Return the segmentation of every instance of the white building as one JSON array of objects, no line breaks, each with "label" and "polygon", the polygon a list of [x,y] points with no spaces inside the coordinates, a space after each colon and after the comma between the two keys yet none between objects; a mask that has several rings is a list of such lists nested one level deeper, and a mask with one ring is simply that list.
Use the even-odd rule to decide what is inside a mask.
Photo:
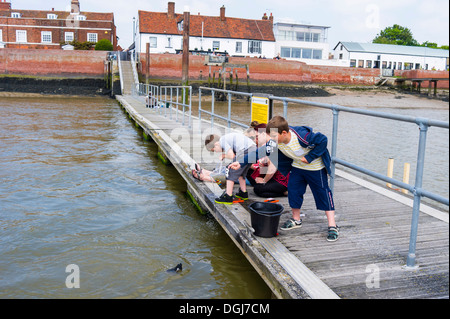
[{"label": "white building", "polygon": [[331,27],[325,26],[311,25],[293,22],[280,22],[282,21],[274,23],[274,33],[276,41],[276,55],[278,55],[282,58],[288,60],[292,60],[304,62],[307,64],[328,64],[330,50],[328,40],[328,29]]},{"label": "white building", "polygon": [[369,68],[377,68],[395,70],[410,70],[414,69],[435,70],[448,70],[449,60],[449,50],[436,49],[416,46],[405,46],[384,44],[368,43],[344,42],[339,42],[334,49],[334,58],[341,61],[348,67]]},{"label": "white building", "polygon": [[[220,7],[220,16],[203,16],[199,14],[191,14],[189,28],[190,33],[189,46],[189,51],[213,52],[226,53],[231,56],[237,56],[262,57],[273,58],[275,50],[275,40],[273,32],[273,20],[265,15],[262,20],[254,20],[225,17],[225,7]],[[139,11],[136,28],[135,45],[137,52],[146,53],[146,43],[150,43],[150,53],[177,53],[182,51],[184,15],[175,13],[175,2],[168,2],[168,12],[157,12]]]}]

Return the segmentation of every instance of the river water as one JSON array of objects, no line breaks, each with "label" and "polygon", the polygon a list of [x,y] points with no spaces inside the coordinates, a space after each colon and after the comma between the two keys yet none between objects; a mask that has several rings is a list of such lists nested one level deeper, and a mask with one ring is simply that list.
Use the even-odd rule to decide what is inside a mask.
[{"label": "river water", "polygon": [[[156,157],[157,148],[154,143],[144,141],[140,132],[134,127],[114,100],[101,98],[0,98],[0,230],[0,298],[271,298],[271,291],[214,219],[200,215],[185,195],[186,186],[173,167],[162,165]],[[77,282],[73,279],[76,273],[67,265],[77,265],[79,272],[79,288],[66,288]],[[184,270],[180,273],[165,272],[181,262]]]}]

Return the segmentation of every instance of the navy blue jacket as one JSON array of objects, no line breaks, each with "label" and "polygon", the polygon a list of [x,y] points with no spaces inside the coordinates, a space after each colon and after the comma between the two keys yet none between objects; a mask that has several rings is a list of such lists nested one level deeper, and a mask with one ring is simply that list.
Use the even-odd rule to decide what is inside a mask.
[{"label": "navy blue jacket", "polygon": [[[304,158],[310,163],[320,156],[329,175],[331,172],[331,157],[327,148],[328,138],[320,132],[314,133],[312,128],[305,126],[297,126],[295,127],[290,127],[290,129],[293,133],[291,138],[298,138],[299,143],[302,147],[310,149],[309,153]],[[238,160],[241,165],[249,164],[249,158],[253,160],[257,160],[261,157],[268,156],[281,173],[286,176],[291,171],[293,160],[282,153],[277,147],[275,141],[271,140],[265,144],[267,145],[261,147],[256,151],[248,154]],[[278,158],[273,155],[277,154]]]}]

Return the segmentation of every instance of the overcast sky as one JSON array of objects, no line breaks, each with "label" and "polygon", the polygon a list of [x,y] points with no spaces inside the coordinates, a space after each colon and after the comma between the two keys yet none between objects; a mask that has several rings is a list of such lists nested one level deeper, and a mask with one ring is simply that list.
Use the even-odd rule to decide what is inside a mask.
[{"label": "overcast sky", "polygon": [[[260,19],[264,13],[272,13],[276,21],[280,19],[331,27],[327,38],[332,50],[339,41],[371,42],[376,35],[386,27],[398,24],[411,30],[415,39],[420,43],[427,41],[443,45],[449,45],[449,0],[306,0],[302,1],[288,0],[260,0],[256,1],[242,0],[174,0],[176,13],[182,13],[187,5],[191,14],[219,16],[222,4],[226,9],[226,16],[239,18]],[[132,42],[133,17],[137,16],[138,10],[161,12],[166,12],[168,0],[80,0],[81,11],[102,12],[114,12],[115,21],[119,43],[123,48],[127,48]],[[10,0],[13,9],[56,10],[70,10],[70,0]]]}]

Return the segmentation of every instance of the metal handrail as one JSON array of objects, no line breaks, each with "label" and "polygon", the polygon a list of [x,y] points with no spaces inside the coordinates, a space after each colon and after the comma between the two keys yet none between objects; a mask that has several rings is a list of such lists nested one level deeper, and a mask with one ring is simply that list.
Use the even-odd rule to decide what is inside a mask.
[{"label": "metal handrail", "polygon": [[[169,118],[172,119],[173,112],[175,114],[175,121],[178,122],[178,116],[181,111],[182,117],[182,125],[185,125],[185,117],[188,116],[188,127],[191,128],[192,124],[192,86],[161,86],[161,87],[149,84],[139,83],[137,86],[137,92],[138,96],[147,96],[151,93],[149,101],[151,106],[157,106],[160,115],[163,112],[165,117],[167,117],[167,109],[169,109]],[[168,90],[170,98],[168,98]],[[182,106],[182,110],[178,109]],[[176,95],[176,100],[173,99]],[[181,103],[180,100],[180,95],[181,97]]]},{"label": "metal handrail", "polygon": [[[202,113],[210,115],[211,119],[211,129],[214,125],[214,118],[222,119],[227,122],[227,127],[230,128],[232,123],[236,125],[240,126],[244,128],[248,128],[248,125],[231,119],[231,111],[232,95],[239,95],[243,96],[252,97],[254,94],[249,93],[226,90],[213,88],[203,87],[199,87],[199,105],[198,114],[199,120],[201,123],[201,117]],[[228,97],[228,107],[227,118],[216,114],[214,112],[215,92],[227,93]],[[202,90],[207,90],[211,91],[212,98],[211,107],[211,111],[207,111],[201,108],[201,104]],[[201,130],[201,125],[200,128]]]}]

